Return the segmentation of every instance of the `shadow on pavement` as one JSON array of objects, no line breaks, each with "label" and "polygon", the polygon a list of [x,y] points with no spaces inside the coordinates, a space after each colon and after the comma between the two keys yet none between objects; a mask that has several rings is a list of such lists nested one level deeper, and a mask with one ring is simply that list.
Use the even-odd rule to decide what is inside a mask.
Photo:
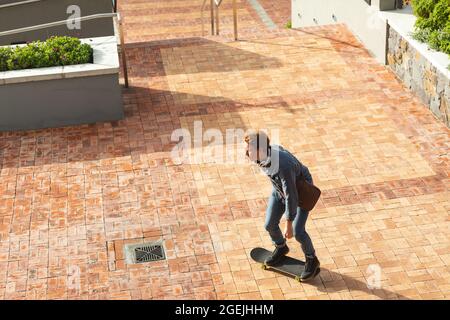
[{"label": "shadow on pavement", "polygon": [[[406,300],[410,300],[410,299],[398,293],[381,288],[379,289],[369,289],[367,283],[367,282],[345,275],[332,271],[326,268],[321,267],[321,273],[314,279],[308,282],[301,283],[304,285],[310,285],[316,287],[320,292],[329,293],[349,293],[358,291],[381,299]],[[276,273],[294,279],[294,277],[273,269],[269,269],[268,271]],[[363,296],[361,299],[365,299]]]}]

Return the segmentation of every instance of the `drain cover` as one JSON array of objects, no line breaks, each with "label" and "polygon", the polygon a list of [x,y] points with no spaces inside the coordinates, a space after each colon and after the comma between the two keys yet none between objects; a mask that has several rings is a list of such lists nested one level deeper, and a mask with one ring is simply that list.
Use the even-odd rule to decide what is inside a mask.
[{"label": "drain cover", "polygon": [[136,263],[142,263],[154,261],[163,260],[165,259],[165,256],[163,248],[161,245],[146,245],[148,246],[143,246],[135,248],[135,251]]},{"label": "drain cover", "polygon": [[124,246],[124,251],[126,258],[126,264],[137,264],[150,262],[164,260],[166,259],[164,247],[162,242],[156,242],[151,243],[143,243],[128,245]]}]

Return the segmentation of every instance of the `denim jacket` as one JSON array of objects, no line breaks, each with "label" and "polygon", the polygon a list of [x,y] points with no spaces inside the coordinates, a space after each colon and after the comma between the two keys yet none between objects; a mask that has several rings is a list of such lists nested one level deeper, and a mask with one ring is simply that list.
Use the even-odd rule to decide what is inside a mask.
[{"label": "denim jacket", "polygon": [[296,217],[298,204],[298,195],[296,185],[297,179],[302,173],[307,181],[312,183],[312,178],[308,168],[304,165],[292,154],[281,146],[277,145],[271,145],[268,159],[258,164],[262,170],[271,180],[273,187],[273,191],[276,191],[284,201],[286,207],[284,215],[287,220],[293,221]]}]

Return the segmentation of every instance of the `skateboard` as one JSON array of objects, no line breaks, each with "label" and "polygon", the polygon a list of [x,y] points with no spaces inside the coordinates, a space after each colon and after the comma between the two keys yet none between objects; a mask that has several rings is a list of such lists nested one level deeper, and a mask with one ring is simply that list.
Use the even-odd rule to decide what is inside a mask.
[{"label": "skateboard", "polygon": [[261,266],[263,270],[267,270],[272,269],[291,276],[296,278],[294,279],[299,282],[304,282],[309,281],[315,278],[320,272],[320,268],[318,268],[314,276],[307,280],[302,281],[300,277],[304,269],[305,262],[298,260],[288,256],[285,256],[281,262],[273,266],[269,266],[265,264],[265,260],[273,253],[266,249],[257,247],[253,249],[250,253],[251,258],[255,261],[262,264]]}]

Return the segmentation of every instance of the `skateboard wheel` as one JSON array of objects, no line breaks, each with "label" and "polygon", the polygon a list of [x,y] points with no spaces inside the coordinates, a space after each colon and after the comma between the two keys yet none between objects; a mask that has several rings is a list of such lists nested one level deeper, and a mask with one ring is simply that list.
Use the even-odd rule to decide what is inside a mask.
[{"label": "skateboard wheel", "polygon": [[295,282],[296,281],[300,283],[301,281],[300,277],[298,276],[296,276],[295,278]]},{"label": "skateboard wheel", "polygon": [[261,264],[261,268],[264,270],[267,270],[269,268],[264,264],[262,266]]}]

